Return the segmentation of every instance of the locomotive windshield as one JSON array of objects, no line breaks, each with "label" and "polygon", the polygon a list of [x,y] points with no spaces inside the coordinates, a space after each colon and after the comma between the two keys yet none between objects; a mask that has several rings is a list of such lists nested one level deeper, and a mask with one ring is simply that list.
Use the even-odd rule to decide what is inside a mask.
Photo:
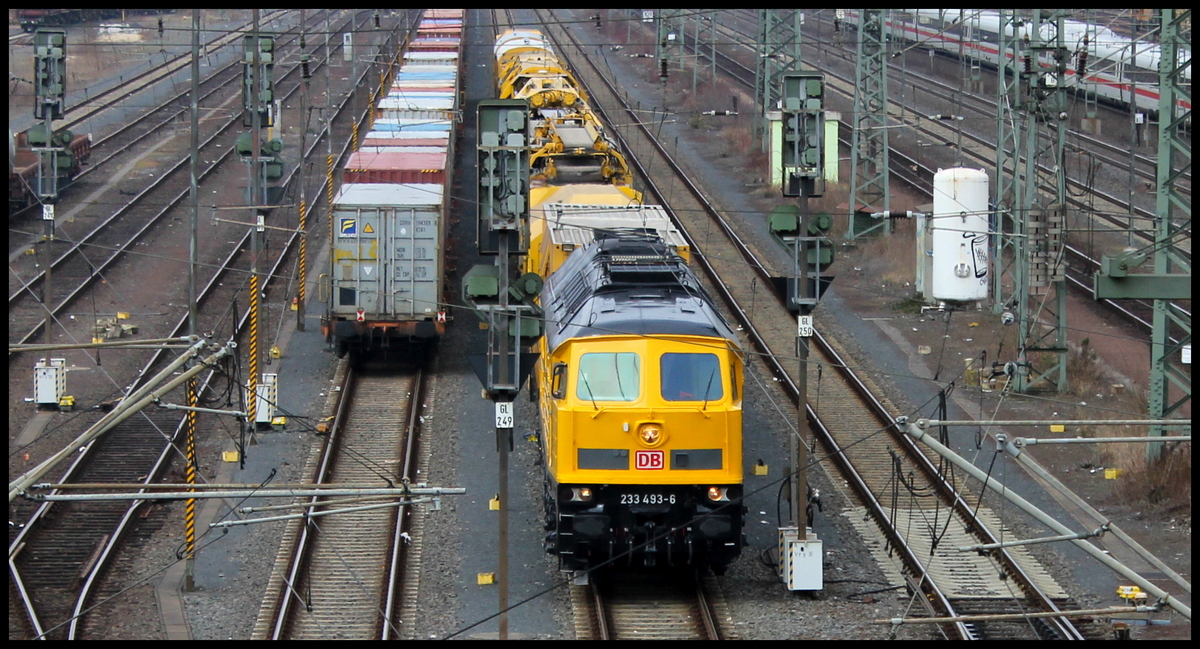
[{"label": "locomotive windshield", "polygon": [[718,357],[709,353],[664,353],[660,360],[662,399],[669,401],[713,401],[723,398],[723,389]]},{"label": "locomotive windshield", "polygon": [[636,353],[624,352],[620,353],[587,353],[580,358],[578,378],[576,382],[577,397],[582,400],[597,401],[635,401],[640,395],[640,359]]}]

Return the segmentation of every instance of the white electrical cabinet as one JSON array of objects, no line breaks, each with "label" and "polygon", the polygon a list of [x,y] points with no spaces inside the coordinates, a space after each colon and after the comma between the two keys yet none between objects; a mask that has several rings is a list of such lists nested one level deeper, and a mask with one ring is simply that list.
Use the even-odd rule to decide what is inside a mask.
[{"label": "white electrical cabinet", "polygon": [[34,401],[39,405],[49,405],[58,406],[61,400],[66,394],[65,382],[66,376],[66,370],[65,359],[59,358],[52,358],[47,361],[38,361],[35,365],[35,388]]},{"label": "white electrical cabinet", "polygon": [[809,528],[806,540],[798,540],[798,529],[794,527],[779,528],[779,573],[788,590],[818,591],[823,589],[823,556],[822,543]]},{"label": "white electrical cabinet", "polygon": [[262,374],[262,381],[256,385],[258,396],[256,406],[255,423],[270,424],[274,416],[278,397],[277,373]]}]

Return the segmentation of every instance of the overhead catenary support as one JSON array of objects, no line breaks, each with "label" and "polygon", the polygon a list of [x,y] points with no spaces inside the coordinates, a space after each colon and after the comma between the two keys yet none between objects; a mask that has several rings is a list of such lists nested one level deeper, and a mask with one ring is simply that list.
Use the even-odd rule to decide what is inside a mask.
[{"label": "overhead catenary support", "polygon": [[[157,491],[120,492],[89,494],[29,494],[31,499],[39,501],[102,501],[125,500],[183,500],[193,498],[267,498],[276,497],[289,498],[333,496],[381,496],[404,497],[412,495],[424,495],[435,496],[466,493],[464,488],[445,488],[420,485],[386,488],[356,487],[338,484],[335,488],[323,488],[319,489],[278,487],[265,489],[254,485],[244,489]],[[32,485],[31,488],[59,488],[57,485]],[[101,488],[93,483],[92,488]]]},{"label": "overhead catenary support", "polygon": [[[1190,203],[1191,139],[1191,9],[1162,9],[1162,27],[1159,66],[1160,103],[1159,110],[1156,219],[1154,258],[1154,274],[1174,277],[1183,275],[1190,286],[1191,207]],[[1150,417],[1173,418],[1181,415],[1183,406],[1191,400],[1191,370],[1180,365],[1183,346],[1187,345],[1190,353],[1191,333],[1190,312],[1184,312],[1166,299],[1154,299],[1151,348]],[[1162,453],[1162,445],[1153,445],[1147,449],[1147,459],[1156,460]],[[1179,246],[1183,239],[1188,242],[1187,257]],[[1180,114],[1175,107],[1185,105],[1189,108]],[[1162,429],[1154,429],[1150,435],[1163,435]]]},{"label": "overhead catenary support", "polygon": [[[1155,240],[1150,248],[1131,249],[1102,259],[1101,268],[1094,276],[1093,294],[1096,299],[1135,298],[1153,300],[1148,417],[1165,420],[1179,418],[1191,397],[1190,368],[1185,367],[1184,352],[1190,349],[1191,335],[1190,313],[1177,307],[1173,300],[1191,300],[1190,260],[1179,246],[1181,238],[1190,239],[1190,192],[1179,185],[1181,177],[1190,172],[1191,160],[1190,132],[1191,112],[1175,108],[1183,103],[1190,105],[1190,81],[1185,80],[1191,67],[1190,46],[1183,25],[1190,25],[1190,10],[1163,9],[1159,66],[1160,94],[1158,144]],[[1146,456],[1151,463],[1161,457],[1163,444],[1153,443],[1147,447]],[[1145,274],[1130,272],[1152,258],[1154,271]],[[1155,426],[1149,431],[1151,437],[1163,437],[1164,426]]]},{"label": "overhead catenary support", "polygon": [[[307,222],[309,212],[306,193],[306,174],[307,166],[302,159],[299,166],[298,250],[297,271],[298,275],[297,294],[295,298],[296,318],[296,330],[305,332],[305,324],[307,289]],[[307,138],[311,113],[309,109],[309,98],[311,74],[309,65],[310,55],[305,51],[306,11],[301,8],[300,29],[300,55],[302,83],[301,105],[300,109],[301,141],[299,149],[303,157],[307,149]]]},{"label": "overhead catenary support", "polygon": [[1020,81],[1017,71],[1021,65],[1018,56],[1019,40],[1016,19],[1011,9],[999,9],[996,33],[999,55],[996,79],[997,101],[997,145],[995,149],[995,212],[993,216],[991,258],[993,265],[991,280],[992,309],[997,315],[1017,302],[1018,289],[1015,276],[1018,265],[1018,239],[1016,235],[1018,192],[1016,188],[1018,158],[1016,154],[1020,137],[1018,104]]},{"label": "overhead catenary support", "polygon": [[[1017,459],[1028,470],[1060,493],[1071,502],[1081,511],[1091,517],[1106,532],[1112,533],[1141,557],[1187,591],[1191,592],[1190,583],[1142,546],[1110,519],[1102,514],[1064,485],[1048,471],[1043,468],[1027,454],[1022,452],[1025,446],[1050,442],[1102,442],[1117,443],[1125,441],[1145,441],[1150,438],[1136,438],[1132,440],[1125,438],[1091,438],[1042,440],[1021,437],[1009,438],[1006,433],[996,434],[997,447]],[[1191,437],[1184,438],[1171,438],[1190,443]]]},{"label": "overhead catenary support", "polygon": [[[190,224],[188,294],[189,313],[188,324],[189,335],[195,338],[197,329],[197,292],[199,197],[198,183],[199,165],[199,110],[200,62],[200,9],[192,9],[192,39],[190,117],[191,126],[190,139]],[[195,591],[195,541],[196,501],[190,498],[185,504],[185,575],[183,589],[188,592]],[[190,486],[195,484],[198,472],[195,434],[198,414],[189,410],[185,422],[185,478]],[[195,407],[198,402],[197,382],[193,378],[187,382],[186,400],[189,407]]]},{"label": "overhead catenary support", "polygon": [[[1018,28],[1018,20],[1002,12],[1002,62],[1011,56],[1015,70],[1002,69],[1001,80],[1011,71],[1014,82],[1000,85],[1005,93],[998,98],[1000,112],[997,154],[997,216],[993,294],[1002,296],[994,308],[1015,310],[1018,325],[1017,368],[1012,384],[1015,392],[1047,389],[1061,392],[1067,390],[1067,330],[1065,261],[1066,179],[1063,158],[1068,117],[1065,79],[1070,56],[1063,37],[1063,12],[1034,9],[1032,21],[1019,40],[1006,32]],[[1043,42],[1043,33],[1056,33],[1055,42]],[[1052,25],[1057,29],[1043,32],[1042,25]],[[1011,293],[1003,294],[1004,286],[1011,286]],[[1005,150],[1017,152],[1011,158]],[[1011,248],[1011,257],[1003,255]]]},{"label": "overhead catenary support", "polygon": [[771,126],[767,116],[769,112],[779,110],[783,75],[801,70],[801,28],[803,13],[796,9],[759,9],[758,38],[756,44],[755,93],[755,132],[759,134],[760,149],[765,152],[769,151]]},{"label": "overhead catenary support", "polygon": [[[937,441],[921,421],[911,422],[901,419],[897,424],[904,433],[923,443],[959,468],[981,482],[984,486],[1059,534],[1065,535],[1074,534],[1071,530],[1015,493],[1012,489],[999,482],[995,475],[986,474],[968,460],[963,458],[946,446]],[[1127,579],[1157,599],[1160,604],[1168,606],[1190,619],[1191,608],[1123,564],[1099,548],[1084,540],[1077,539],[1070,542],[1118,574]]]},{"label": "overhead catenary support", "polygon": [[852,240],[881,228],[885,235],[891,232],[890,220],[876,221],[864,227],[858,223],[858,213],[868,214],[890,210],[890,183],[888,120],[886,9],[860,9],[855,74],[855,92],[854,109],[851,117],[852,133],[851,163],[853,167],[849,198],[849,219],[845,238]]},{"label": "overhead catenary support", "polygon": [[197,355],[208,342],[201,340],[137,390],[123,398],[113,409],[69,445],[10,482],[9,502],[22,494],[55,465],[115,426],[172,390],[229,354],[237,345],[232,342],[218,349],[202,362],[186,369],[183,373],[170,379],[165,385],[158,386],[187,362]]}]

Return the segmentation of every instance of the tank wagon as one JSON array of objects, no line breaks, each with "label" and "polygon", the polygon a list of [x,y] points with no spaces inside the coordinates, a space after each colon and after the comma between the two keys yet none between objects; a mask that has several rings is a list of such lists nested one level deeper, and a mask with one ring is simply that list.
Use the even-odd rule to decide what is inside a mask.
[{"label": "tank wagon", "polygon": [[612,564],[642,567],[686,566],[723,572],[743,548],[742,429],[743,351],[731,327],[725,322],[688,267],[691,248],[660,206],[643,204],[624,159],[580,87],[539,31],[523,29],[500,34],[494,48],[499,98],[527,99],[531,107],[531,178],[529,243],[522,270],[547,278],[539,299],[547,318],[531,383],[539,408],[547,551],[556,555],[563,571],[584,571]]},{"label": "tank wagon", "polygon": [[334,199],[332,252],[327,282],[326,336],[339,353],[367,354],[385,351],[420,353],[431,348],[445,331],[449,317],[446,310],[446,244],[457,131],[460,121],[460,87],[463,10],[429,9],[425,13],[407,47],[387,95],[376,104],[375,119],[342,169],[342,183]]}]

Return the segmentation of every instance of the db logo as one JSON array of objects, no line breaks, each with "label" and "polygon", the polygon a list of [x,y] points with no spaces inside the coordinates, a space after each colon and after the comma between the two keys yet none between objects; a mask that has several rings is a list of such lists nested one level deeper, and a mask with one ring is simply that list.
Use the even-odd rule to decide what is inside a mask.
[{"label": "db logo", "polygon": [[661,470],[665,468],[665,458],[664,451],[660,450],[640,450],[635,452],[635,467],[639,470]]}]

